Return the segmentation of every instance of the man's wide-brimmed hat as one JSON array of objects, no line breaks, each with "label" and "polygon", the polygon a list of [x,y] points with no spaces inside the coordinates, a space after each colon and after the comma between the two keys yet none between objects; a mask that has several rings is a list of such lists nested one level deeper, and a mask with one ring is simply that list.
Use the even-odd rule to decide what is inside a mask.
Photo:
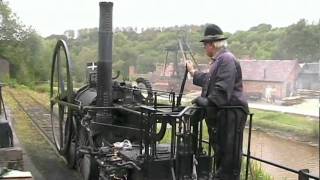
[{"label": "man's wide-brimmed hat", "polygon": [[223,30],[222,32],[221,28],[214,24],[209,24],[205,29],[204,34],[204,38],[199,42],[208,42],[219,41],[227,39],[228,38],[223,35]]}]

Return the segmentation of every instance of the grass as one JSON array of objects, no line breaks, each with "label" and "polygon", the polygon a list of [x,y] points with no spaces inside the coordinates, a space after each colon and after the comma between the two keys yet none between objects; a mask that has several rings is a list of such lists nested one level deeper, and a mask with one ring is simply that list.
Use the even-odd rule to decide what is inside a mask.
[{"label": "grass", "polygon": [[251,109],[251,112],[254,113],[253,120],[253,126],[255,127],[259,127],[264,129],[268,129],[275,130],[279,132],[290,133],[296,136],[303,136],[309,138],[318,138],[319,136],[319,121],[310,119],[311,118],[295,115],[286,114],[278,112],[263,111],[261,110]]},{"label": "grass", "polygon": [[[255,161],[251,161],[250,164],[248,176],[248,180],[273,180],[274,178],[265,172],[261,166],[261,163],[259,163]],[[243,180],[245,179],[246,165],[245,159],[243,159],[243,161],[241,169],[241,175],[240,179]]]},{"label": "grass", "polygon": [[37,84],[39,85],[35,85],[32,89],[37,92],[44,93],[49,93],[50,91],[50,85],[48,84]]}]

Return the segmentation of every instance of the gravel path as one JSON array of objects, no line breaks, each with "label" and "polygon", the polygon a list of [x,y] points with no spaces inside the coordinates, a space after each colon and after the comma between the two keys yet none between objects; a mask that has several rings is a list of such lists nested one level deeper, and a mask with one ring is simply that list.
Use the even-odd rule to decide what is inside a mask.
[{"label": "gravel path", "polygon": [[[313,117],[319,120],[319,107],[320,109],[319,99],[305,99],[303,103],[295,105],[289,106],[284,106],[262,102],[249,102],[249,107],[251,108],[264,110],[281,112],[286,113],[295,114]],[[198,96],[200,96],[200,91],[191,93],[185,95],[183,101],[185,102],[190,101],[194,98]]]},{"label": "gravel path", "polygon": [[283,106],[271,104],[264,103],[260,103],[250,102],[249,105],[250,108],[260,109],[265,110],[281,112],[286,113],[295,114],[313,117],[318,120],[319,120],[319,100],[315,99],[307,99],[302,103],[297,105],[289,106]]}]

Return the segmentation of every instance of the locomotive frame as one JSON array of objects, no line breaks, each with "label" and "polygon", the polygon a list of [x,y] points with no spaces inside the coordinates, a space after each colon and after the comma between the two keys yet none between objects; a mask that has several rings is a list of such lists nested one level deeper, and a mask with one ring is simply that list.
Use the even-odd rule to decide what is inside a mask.
[{"label": "locomotive frame", "polygon": [[[99,58],[97,71],[89,73],[89,83],[75,92],[73,91],[72,66],[70,54],[66,42],[62,40],[58,41],[54,51],[51,74],[50,89],[50,103],[52,128],[55,144],[58,151],[66,160],[69,167],[78,169],[85,179],[91,180],[100,179],[152,179],[156,180],[169,179],[208,179],[212,174],[212,156],[210,148],[204,148],[203,131],[201,116],[204,111],[197,107],[185,107],[180,105],[179,99],[181,100],[182,93],[169,92],[153,90],[148,82],[142,78],[137,78],[137,83],[142,83],[145,87],[144,89],[123,81],[119,82],[112,78],[112,8],[113,4],[109,2],[100,2],[99,50]],[[167,126],[171,126],[171,133],[170,142],[160,143],[167,130]],[[166,96],[167,103],[160,103],[159,98]]]}]

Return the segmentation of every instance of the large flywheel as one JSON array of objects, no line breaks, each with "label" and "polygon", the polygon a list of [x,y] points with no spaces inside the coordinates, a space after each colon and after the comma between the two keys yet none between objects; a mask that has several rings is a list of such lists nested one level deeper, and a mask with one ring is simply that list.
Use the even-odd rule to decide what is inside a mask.
[{"label": "large flywheel", "polygon": [[57,149],[61,154],[65,155],[68,151],[70,143],[72,126],[72,120],[73,116],[72,113],[72,109],[66,103],[72,103],[73,99],[73,88],[72,79],[70,71],[70,56],[68,48],[66,42],[62,40],[59,40],[56,45],[54,51],[52,62],[51,76],[50,89],[50,100],[51,120],[53,135],[55,144]]}]

